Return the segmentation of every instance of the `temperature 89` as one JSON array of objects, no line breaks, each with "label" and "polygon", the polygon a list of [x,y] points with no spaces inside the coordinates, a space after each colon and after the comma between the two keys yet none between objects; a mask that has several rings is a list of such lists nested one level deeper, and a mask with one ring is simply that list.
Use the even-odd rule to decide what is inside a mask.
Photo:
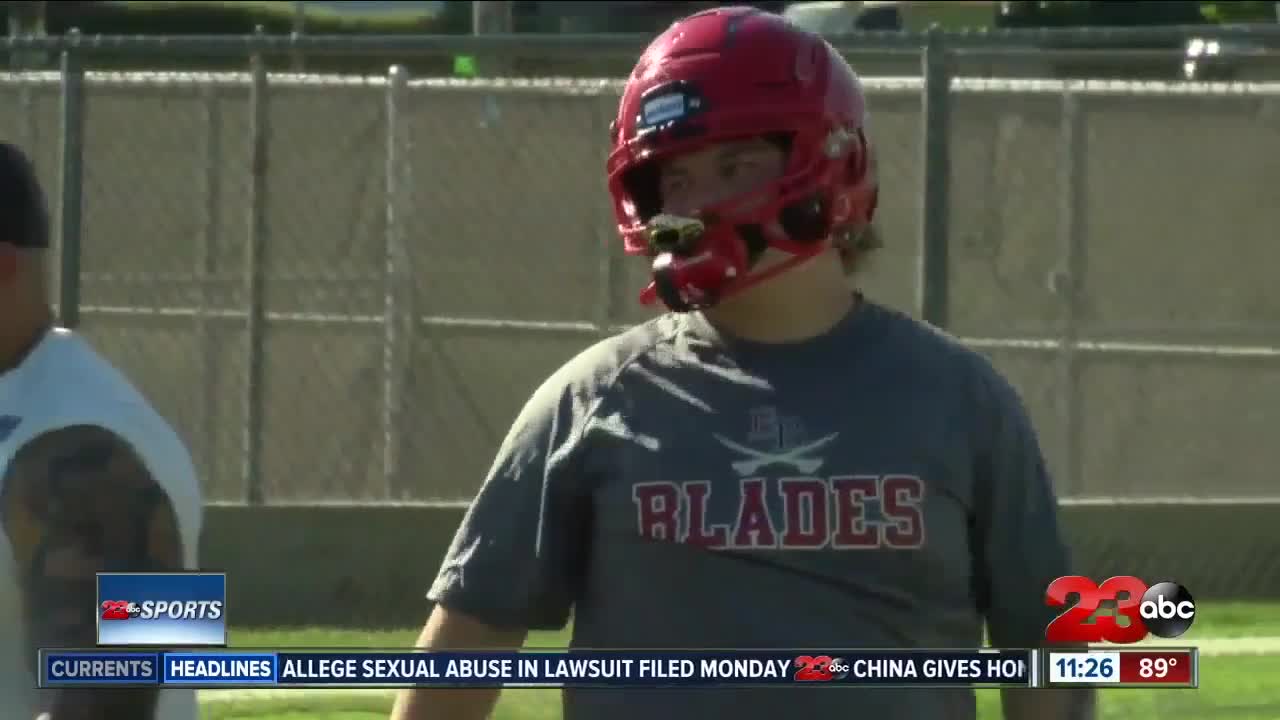
[{"label": "temperature 89", "polygon": [[1177,667],[1179,660],[1178,658],[1158,658],[1142,657],[1139,663],[1139,677],[1146,678],[1163,679],[1169,675],[1170,670]]},{"label": "temperature 89", "polygon": [[1171,685],[1195,687],[1195,652],[1189,650],[1170,650],[1127,652],[1120,655],[1120,679],[1122,683]]}]

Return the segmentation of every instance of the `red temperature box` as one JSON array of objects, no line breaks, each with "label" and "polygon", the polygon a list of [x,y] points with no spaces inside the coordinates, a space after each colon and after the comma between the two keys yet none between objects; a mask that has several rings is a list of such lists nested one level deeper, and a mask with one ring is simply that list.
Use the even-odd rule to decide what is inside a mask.
[{"label": "red temperature box", "polygon": [[1123,684],[1180,687],[1196,687],[1198,683],[1198,654],[1192,649],[1175,649],[1147,650],[1125,649],[1121,651],[1120,662],[1119,682]]}]

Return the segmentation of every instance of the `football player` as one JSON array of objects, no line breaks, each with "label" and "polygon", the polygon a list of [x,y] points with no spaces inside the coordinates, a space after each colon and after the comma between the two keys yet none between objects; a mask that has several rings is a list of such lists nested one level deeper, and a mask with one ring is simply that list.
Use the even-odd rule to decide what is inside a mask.
[{"label": "football player", "polygon": [[[994,646],[1038,646],[1054,613],[1043,601],[1048,582],[1071,570],[1059,528],[1055,497],[1031,423],[1017,393],[986,359],[939,331],[850,290],[849,272],[864,264],[878,192],[864,94],[858,77],[828,42],[752,8],[718,8],[678,21],[650,45],[629,77],[612,130],[607,181],[625,250],[650,261],[653,279],[642,299],[663,302],[668,313],[587,349],[548,378],[520,412],[448,552],[428,597],[437,603],[419,639],[422,648],[517,648],[529,629],[559,629],[573,616],[573,646],[585,648],[911,648],[980,646],[985,625]],[[889,720],[973,720],[976,710],[972,690],[621,689],[565,690],[564,717],[573,720],[819,717]],[[498,692],[415,689],[401,693],[392,716],[398,720],[477,719],[489,714]],[[1091,716],[1091,693],[1009,693],[1004,704],[1009,720],[1082,719]]]},{"label": "football player", "polygon": [[0,143],[0,639],[0,720],[124,720],[195,720],[198,711],[192,690],[147,688],[36,690],[37,654],[40,648],[90,648],[96,645],[97,572],[161,572],[195,568],[202,509],[196,474],[183,442],[131,384],[76,333],[55,326],[48,293],[49,227],[46,200],[29,160],[17,147]]}]

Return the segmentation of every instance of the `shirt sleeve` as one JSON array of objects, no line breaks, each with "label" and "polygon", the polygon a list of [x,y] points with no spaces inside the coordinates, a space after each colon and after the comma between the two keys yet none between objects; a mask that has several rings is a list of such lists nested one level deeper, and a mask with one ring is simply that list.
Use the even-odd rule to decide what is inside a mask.
[{"label": "shirt sleeve", "polygon": [[1057,577],[1070,574],[1070,554],[1061,534],[1056,497],[1035,430],[1022,401],[1012,386],[992,370],[989,378],[983,436],[978,450],[975,483],[975,520],[979,607],[985,611],[990,644],[1002,647],[1037,647],[1043,645],[1045,628],[1058,612],[1044,602],[1047,585]]},{"label": "shirt sleeve", "polygon": [[590,506],[582,482],[581,434],[594,403],[561,379],[559,373],[533,394],[511,427],[480,490],[461,522],[427,598],[498,628],[559,629],[566,625],[583,574],[590,530]]}]

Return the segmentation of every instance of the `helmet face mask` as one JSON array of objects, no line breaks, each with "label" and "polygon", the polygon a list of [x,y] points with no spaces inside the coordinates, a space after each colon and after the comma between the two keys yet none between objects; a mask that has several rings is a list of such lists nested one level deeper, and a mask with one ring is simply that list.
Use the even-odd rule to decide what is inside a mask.
[{"label": "helmet face mask", "polygon": [[[750,8],[719,8],[679,21],[650,45],[631,76],[611,130],[613,148],[608,161],[609,188],[626,253],[652,257],[654,281],[641,297],[645,303],[660,299],[673,311],[698,310],[788,269],[824,251],[833,232],[864,228],[874,211],[875,192],[863,122],[864,111],[860,83],[844,61],[819,37],[794,28],[781,18]],[[773,169],[749,188],[726,182],[728,192],[708,192],[704,179],[701,191],[693,193],[704,205],[664,196],[663,171],[696,156],[764,140],[784,152],[781,173]],[[768,247],[790,254],[791,259],[754,273],[756,262]]]}]

